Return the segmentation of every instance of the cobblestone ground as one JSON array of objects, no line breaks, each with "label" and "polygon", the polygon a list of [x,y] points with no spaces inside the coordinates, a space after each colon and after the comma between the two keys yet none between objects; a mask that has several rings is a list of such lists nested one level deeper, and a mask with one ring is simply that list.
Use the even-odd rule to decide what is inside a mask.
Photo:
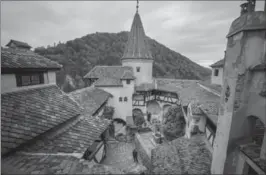
[{"label": "cobblestone ground", "polygon": [[122,170],[125,170],[132,166],[136,165],[133,160],[133,157],[132,152],[135,147],[134,142],[133,143],[117,142],[108,142],[107,147],[107,152],[106,157],[102,164],[109,165],[113,166]]}]

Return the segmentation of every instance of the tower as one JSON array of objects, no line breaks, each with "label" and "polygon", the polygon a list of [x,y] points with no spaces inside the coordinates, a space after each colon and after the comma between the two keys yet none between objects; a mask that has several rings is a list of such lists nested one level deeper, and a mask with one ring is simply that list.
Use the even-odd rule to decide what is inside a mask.
[{"label": "tower", "polygon": [[[212,174],[248,174],[245,167],[254,167],[257,163],[249,163],[257,161],[252,159],[246,158],[245,153],[239,145],[245,143],[245,145],[251,145],[256,143],[252,139],[254,135],[255,121],[260,120],[263,124],[265,129],[266,115],[266,97],[265,93],[266,87],[266,57],[265,53],[266,49],[266,14],[262,11],[254,11],[255,7],[255,0],[248,0],[248,2],[242,5],[241,16],[234,20],[229,30],[224,67],[223,88],[221,99],[221,105],[219,111],[218,128],[217,126],[216,138],[214,146],[212,166],[211,168]],[[264,136],[261,147],[256,159],[265,161],[266,157],[265,152],[266,145],[265,130],[264,128]],[[256,171],[261,171],[258,167]]]},{"label": "tower", "polygon": [[128,40],[125,48],[124,53],[121,59],[123,67],[124,66],[129,66],[133,68],[135,77],[136,77],[136,85],[139,85],[143,83],[152,83],[153,79],[152,80],[152,76],[153,58],[151,53],[150,50],[147,38],[145,34],[144,30],[139,13],[138,12],[138,0],[137,3],[137,8],[130,31],[128,36]]}]

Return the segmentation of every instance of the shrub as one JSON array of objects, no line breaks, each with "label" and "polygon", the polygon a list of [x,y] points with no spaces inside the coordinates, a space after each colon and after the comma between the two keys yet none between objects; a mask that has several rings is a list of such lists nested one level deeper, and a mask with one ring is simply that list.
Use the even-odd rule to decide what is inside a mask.
[{"label": "shrub", "polygon": [[168,112],[164,115],[165,120],[163,124],[163,132],[165,136],[166,139],[170,141],[183,136],[185,133],[185,120],[182,111],[181,106],[176,105],[169,108]]},{"label": "shrub", "polygon": [[114,108],[110,106],[105,106],[102,117],[106,119],[112,120],[114,112]]}]

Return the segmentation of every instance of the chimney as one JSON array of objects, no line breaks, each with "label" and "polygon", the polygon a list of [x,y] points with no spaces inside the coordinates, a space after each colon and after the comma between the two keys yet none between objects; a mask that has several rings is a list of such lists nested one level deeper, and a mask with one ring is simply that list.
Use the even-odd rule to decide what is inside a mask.
[{"label": "chimney", "polygon": [[241,15],[245,14],[246,13],[250,13],[255,11],[255,8],[256,0],[246,0],[248,1],[240,5],[241,7]]},{"label": "chimney", "polygon": [[244,3],[240,5],[241,9],[241,15],[240,13],[241,16],[246,13],[247,13],[247,9],[248,3]]},{"label": "chimney", "polygon": [[247,9],[249,13],[256,11],[255,10],[256,0],[248,0],[248,9]]}]

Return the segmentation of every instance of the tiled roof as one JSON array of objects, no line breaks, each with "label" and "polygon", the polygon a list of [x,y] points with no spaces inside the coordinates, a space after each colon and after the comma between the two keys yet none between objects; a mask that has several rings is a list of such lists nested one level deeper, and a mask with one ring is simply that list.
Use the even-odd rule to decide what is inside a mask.
[{"label": "tiled roof", "polygon": [[224,63],[224,59],[220,60],[211,65],[209,66],[213,68],[216,67],[223,67]]},{"label": "tiled roof", "polygon": [[144,83],[140,85],[135,87],[136,89],[136,91],[147,91],[151,90],[156,89],[163,91],[171,92],[175,92],[179,94],[182,89],[189,87],[197,83],[199,81],[197,80],[192,80],[176,79],[172,79],[156,78],[154,82],[152,83]]},{"label": "tiled roof", "polygon": [[119,80],[123,79],[124,74],[126,77],[124,78],[132,78],[134,77],[133,73],[133,69],[132,67],[124,66],[95,66],[91,71],[84,76],[84,78],[94,78],[99,79],[95,82],[95,86],[122,86],[122,82]]},{"label": "tiled roof", "polygon": [[14,43],[16,46],[26,48],[31,48],[31,46],[24,42],[19,41],[15,40],[10,40],[10,42],[5,46],[10,46],[11,43]]},{"label": "tiled roof", "polygon": [[84,78],[104,78],[109,77],[107,78],[121,79],[125,72],[126,71],[128,71],[132,73],[133,76],[133,69],[132,67],[124,66],[95,66],[91,71],[84,76]]},{"label": "tiled roof", "polygon": [[155,89],[155,84],[153,83],[143,83],[137,86],[135,86],[135,90],[138,91],[149,91]]},{"label": "tiled roof", "polygon": [[212,156],[204,140],[206,136],[198,135],[194,136],[190,139],[182,137],[172,141],[167,144],[163,144],[152,150],[152,173],[157,174],[210,174],[210,170],[211,166]]},{"label": "tiled roof", "polygon": [[121,78],[122,79],[134,80],[135,78],[132,73],[133,72],[127,71],[125,71]]},{"label": "tiled roof", "polygon": [[80,114],[81,110],[79,106],[55,85],[46,86],[14,92],[1,94],[1,149],[2,155],[8,152],[22,144],[27,142],[35,137],[64,122]]},{"label": "tiled roof", "polygon": [[178,92],[176,93],[180,94],[181,90],[188,87],[192,86],[198,82],[198,80],[193,80],[177,79],[168,79],[160,78],[156,78],[157,88],[158,89],[162,89],[169,90],[173,92]]},{"label": "tiled roof", "polygon": [[196,83],[186,88],[183,88],[180,92],[180,97],[183,105],[185,105],[191,102],[194,103],[199,104],[199,106],[208,116],[214,123],[217,123],[218,117],[218,113],[220,101],[220,97],[211,92],[208,91],[200,86],[200,85]]},{"label": "tiled roof", "polygon": [[86,161],[72,156],[50,155],[22,155],[18,154],[1,160],[1,174],[12,174],[20,172],[24,174],[81,174],[123,174],[123,172],[116,168],[104,165]]},{"label": "tiled roof", "polygon": [[102,87],[117,86],[123,86],[123,85],[120,79],[110,78],[101,78],[99,79],[94,83],[95,87]]},{"label": "tiled roof", "polygon": [[49,59],[39,55],[29,50],[6,49],[5,49],[2,49],[1,52],[1,66],[2,70],[4,67],[5,69],[9,68],[36,68],[55,69],[60,69],[62,66],[56,62],[53,61]]},{"label": "tiled roof", "polygon": [[212,84],[201,81],[201,82],[198,83],[200,84],[208,88],[209,88],[218,94],[221,94],[222,92],[222,86],[220,85]]},{"label": "tiled roof", "polygon": [[201,115],[202,113],[202,112],[199,107],[199,104],[197,103],[191,103],[191,110],[193,115]]},{"label": "tiled roof", "polygon": [[179,95],[181,99],[183,104],[187,104],[192,101],[199,102],[209,102],[207,101],[214,102],[219,102],[220,98],[220,97],[212,93],[201,87],[196,83],[194,83],[189,86],[187,86],[179,91]]},{"label": "tiled roof", "polygon": [[88,87],[86,88],[78,89],[78,90],[70,92],[69,95],[72,99],[73,99],[84,109],[84,113],[88,115],[93,115],[97,110],[108,98],[112,96],[111,94],[103,90],[96,88],[92,87]]},{"label": "tiled roof", "polygon": [[141,20],[140,16],[137,12],[134,17],[133,22],[131,27],[131,31],[129,32],[128,39],[122,59],[153,59],[149,46],[148,40],[145,34],[143,26]]},{"label": "tiled roof", "polygon": [[202,102],[200,106],[201,109],[204,110],[205,113],[207,114],[214,115],[218,115],[219,109],[219,103],[215,102]]},{"label": "tiled roof", "polygon": [[58,135],[47,140],[43,140],[38,142],[32,146],[25,149],[26,150],[30,152],[47,153],[79,153],[84,154],[87,148],[88,148],[92,145],[95,140],[99,139],[101,134],[106,130],[110,123],[108,120],[104,119],[100,119],[89,116],[85,116],[82,118],[76,123],[65,131]]}]

